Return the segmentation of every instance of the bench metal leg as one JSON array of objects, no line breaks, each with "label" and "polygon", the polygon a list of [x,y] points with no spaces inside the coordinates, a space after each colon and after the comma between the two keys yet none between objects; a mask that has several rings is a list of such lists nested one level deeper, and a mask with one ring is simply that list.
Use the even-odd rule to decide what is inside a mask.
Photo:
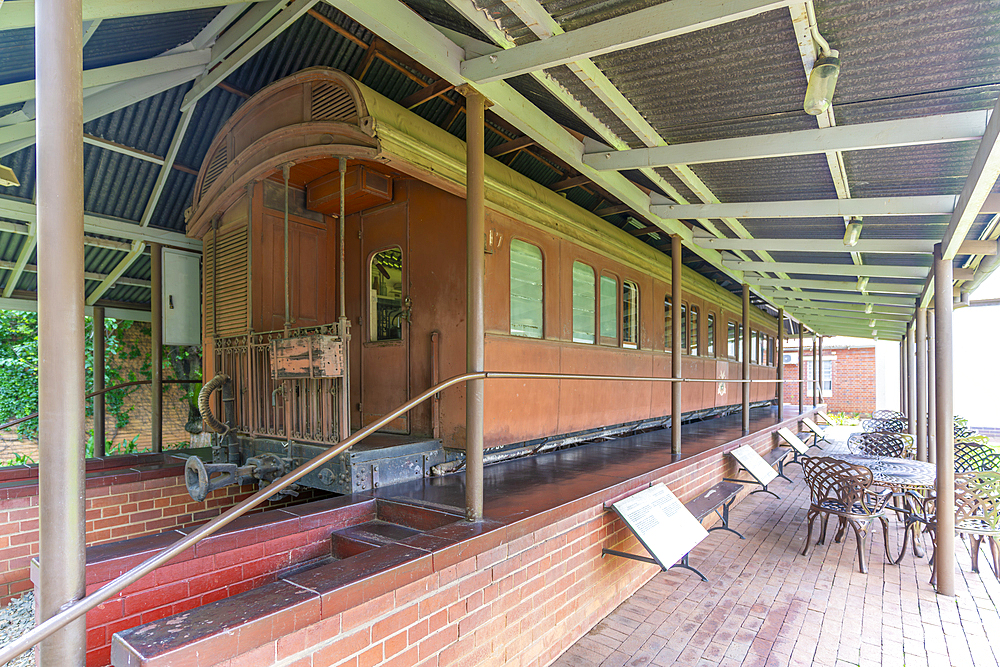
[{"label": "bench metal leg", "polygon": [[707,582],[708,580],[700,571],[693,567],[689,563],[689,554],[685,554],[685,556],[677,563],[671,566],[671,568],[677,568],[686,569],[693,572],[699,576],[703,582]]},{"label": "bench metal leg", "polygon": [[715,526],[708,529],[708,533],[717,530],[725,530],[736,534],[741,540],[746,538],[742,534],[729,526],[729,515],[730,503],[727,503],[722,506],[722,513],[720,514],[718,507],[715,511],[722,521],[724,525],[720,526]]},{"label": "bench metal leg", "polygon": [[775,497],[775,498],[780,499],[780,496],[767,488],[767,485],[762,485],[761,489],[756,489],[750,492],[750,495],[757,493],[767,493]]},{"label": "bench metal leg", "polygon": [[793,482],[790,478],[784,474],[784,461],[779,459],[778,462],[778,477],[786,480],[789,482]]}]

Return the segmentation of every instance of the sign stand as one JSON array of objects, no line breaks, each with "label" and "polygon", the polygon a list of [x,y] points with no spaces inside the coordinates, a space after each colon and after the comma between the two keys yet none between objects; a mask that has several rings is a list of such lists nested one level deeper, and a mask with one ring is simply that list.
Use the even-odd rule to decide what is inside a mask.
[{"label": "sign stand", "polygon": [[645,556],[604,548],[601,555],[612,555],[657,565],[664,571],[672,567],[680,567],[696,573],[704,582],[708,579],[700,572],[688,564],[688,553],[709,534],[702,524],[680,502],[664,484],[660,483],[605,507],[606,510],[613,510],[624,522],[650,556]]},{"label": "sign stand", "polygon": [[723,478],[727,481],[749,484],[758,484],[762,488],[753,490],[749,493],[768,493],[776,498],[781,499],[778,495],[767,488],[768,484],[780,475],[749,445],[744,445],[728,453],[736,459],[742,469],[749,473],[754,480],[747,480],[736,478]]},{"label": "sign stand", "polygon": [[787,445],[791,447],[793,455],[793,459],[789,463],[789,465],[793,463],[801,465],[800,456],[806,456],[809,448],[798,436],[793,433],[786,427],[782,427],[777,432],[780,439],[784,441]]}]

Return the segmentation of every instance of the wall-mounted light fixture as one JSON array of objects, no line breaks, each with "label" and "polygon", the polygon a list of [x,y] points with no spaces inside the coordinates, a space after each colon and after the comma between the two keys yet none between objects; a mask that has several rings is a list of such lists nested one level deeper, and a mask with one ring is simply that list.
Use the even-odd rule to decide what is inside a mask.
[{"label": "wall-mounted light fixture", "polygon": [[873,318],[872,320],[869,320],[869,327],[873,328],[876,326],[876,322]]},{"label": "wall-mounted light fixture", "polygon": [[873,311],[873,304],[869,302],[870,303],[867,303],[864,310],[865,314],[871,314]]},{"label": "wall-mounted light fixture", "polygon": [[846,227],[843,239],[844,245],[847,246],[852,247],[856,245],[860,237],[863,227],[861,218],[852,218]]},{"label": "wall-mounted light fixture", "polygon": [[0,166],[0,186],[5,187],[18,187],[20,184],[14,172],[11,168],[1,165]]},{"label": "wall-mounted light fixture", "polygon": [[830,108],[840,69],[839,51],[832,49],[827,41],[819,32],[812,3],[806,3],[808,19],[814,43],[818,48],[819,53],[810,72],[806,94],[803,106],[805,112],[811,115],[820,115],[824,113]]}]

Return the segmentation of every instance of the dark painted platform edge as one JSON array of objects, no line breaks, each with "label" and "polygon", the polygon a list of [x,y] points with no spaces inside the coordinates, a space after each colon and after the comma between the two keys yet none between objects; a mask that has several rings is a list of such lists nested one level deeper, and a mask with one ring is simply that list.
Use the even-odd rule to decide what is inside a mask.
[{"label": "dark painted platform edge", "polygon": [[[554,536],[561,530],[560,521],[589,508],[599,513],[606,498],[623,497],[648,486],[653,481],[710,457],[719,457],[764,433],[775,433],[779,428],[791,425],[825,407],[819,406],[688,458],[638,474],[636,477],[548,510],[507,523],[487,521],[476,524],[460,522],[432,530],[414,538],[415,544],[403,543],[381,547],[280,579],[276,582],[186,612],[116,633],[111,644],[113,664],[155,666],[172,664],[191,649],[220,661],[232,658],[278,638],[283,633],[289,633],[335,615],[471,557],[533,534],[547,526]],[[288,510],[308,513],[309,504]],[[299,588],[292,597],[288,585]],[[182,633],[176,631],[180,623],[186,628]],[[209,618],[211,623],[198,622]]]}]

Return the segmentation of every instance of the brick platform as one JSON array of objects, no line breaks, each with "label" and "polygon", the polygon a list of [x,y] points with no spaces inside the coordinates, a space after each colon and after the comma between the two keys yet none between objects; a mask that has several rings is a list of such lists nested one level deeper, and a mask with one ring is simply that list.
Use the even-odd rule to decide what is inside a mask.
[{"label": "brick platform", "polygon": [[[559,667],[622,667],[688,665],[728,667],[815,665],[837,667],[876,665],[894,667],[997,666],[1000,643],[987,639],[1000,633],[1000,582],[988,571],[988,554],[981,554],[982,576],[972,573],[968,549],[959,541],[957,598],[939,597],[929,583],[930,569],[927,560],[908,556],[898,567],[885,563],[880,527],[871,540],[868,576],[858,572],[854,537],[822,546],[811,546],[808,557],[801,556],[809,494],[797,465],[791,467],[794,486],[778,481],[774,487],[783,497],[780,501],[757,493],[735,507],[730,522],[747,537],[745,542],[730,534],[714,532],[691,553],[691,564],[702,570],[711,581],[704,583],[690,573],[678,569],[658,574],[553,663]],[[893,522],[890,532],[891,549],[896,551],[901,528]]]}]

